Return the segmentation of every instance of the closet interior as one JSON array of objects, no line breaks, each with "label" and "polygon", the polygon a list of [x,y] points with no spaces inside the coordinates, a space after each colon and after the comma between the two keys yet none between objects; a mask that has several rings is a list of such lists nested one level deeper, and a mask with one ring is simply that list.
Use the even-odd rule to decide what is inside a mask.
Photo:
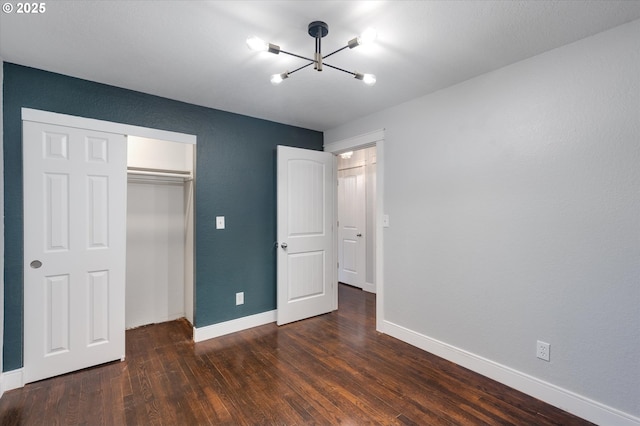
[{"label": "closet interior", "polygon": [[165,141],[129,136],[128,141],[127,177],[126,303],[125,324],[127,329],[144,325],[168,321],[184,317],[193,325],[194,275],[194,220],[193,210],[195,149],[193,144]]}]

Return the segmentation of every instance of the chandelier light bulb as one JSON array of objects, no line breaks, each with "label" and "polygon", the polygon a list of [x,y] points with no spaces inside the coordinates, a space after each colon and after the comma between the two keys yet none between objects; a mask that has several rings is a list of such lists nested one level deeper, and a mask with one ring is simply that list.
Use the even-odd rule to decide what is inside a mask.
[{"label": "chandelier light bulb", "polygon": [[270,80],[272,85],[279,85],[284,79],[288,78],[288,72],[284,72],[284,73],[272,75]]},{"label": "chandelier light bulb", "polygon": [[369,86],[373,86],[376,82],[376,76],[373,74],[364,74],[356,72],[354,74],[356,79],[361,80],[367,85]]},{"label": "chandelier light bulb", "polygon": [[369,86],[373,86],[376,82],[376,76],[373,74],[364,74],[363,81],[365,84]]},{"label": "chandelier light bulb", "polygon": [[360,45],[364,45],[369,44],[375,41],[377,37],[377,33],[375,29],[371,28],[367,28],[358,38],[358,44]]},{"label": "chandelier light bulb", "polygon": [[267,43],[263,40],[258,37],[254,36],[250,36],[252,37],[247,38],[246,42],[248,47],[252,50],[257,51],[267,51],[269,48],[269,44]]}]

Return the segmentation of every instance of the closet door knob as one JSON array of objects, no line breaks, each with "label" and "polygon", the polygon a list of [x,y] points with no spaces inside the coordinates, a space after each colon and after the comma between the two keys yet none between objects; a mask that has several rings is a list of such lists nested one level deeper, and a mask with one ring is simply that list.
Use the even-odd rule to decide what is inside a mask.
[{"label": "closet door knob", "polygon": [[34,269],[37,269],[41,267],[42,266],[42,262],[38,260],[34,260],[30,263],[30,267]]},{"label": "closet door knob", "polygon": [[360,233],[355,236],[359,237],[362,237],[362,234]]},{"label": "closet door knob", "polygon": [[282,243],[281,246],[281,248],[286,249],[288,247],[287,243]]}]

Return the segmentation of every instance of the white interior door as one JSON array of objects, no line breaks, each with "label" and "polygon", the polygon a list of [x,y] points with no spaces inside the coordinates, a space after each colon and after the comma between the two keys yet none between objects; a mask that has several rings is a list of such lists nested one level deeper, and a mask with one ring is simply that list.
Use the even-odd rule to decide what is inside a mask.
[{"label": "white interior door", "polygon": [[366,237],[365,233],[366,223],[365,182],[365,174],[364,165],[338,171],[338,257],[339,261],[338,276],[339,281],[360,288],[364,288],[366,271]]},{"label": "white interior door", "polygon": [[26,383],[118,359],[125,359],[125,263],[126,219],[126,139],[120,135],[25,121],[23,125],[24,219],[24,377]]},{"label": "white interior door", "polygon": [[334,165],[334,158],[331,153],[279,146],[277,150],[277,233],[278,240],[277,257],[277,324],[281,325],[332,311],[336,305],[336,265],[333,233],[335,184]]}]

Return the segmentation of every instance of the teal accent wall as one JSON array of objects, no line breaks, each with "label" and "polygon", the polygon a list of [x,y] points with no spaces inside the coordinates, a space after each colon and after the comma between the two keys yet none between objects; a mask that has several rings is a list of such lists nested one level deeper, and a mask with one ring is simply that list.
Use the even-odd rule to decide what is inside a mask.
[{"label": "teal accent wall", "polygon": [[[5,249],[4,372],[20,368],[23,364],[23,226],[21,108],[28,108],[190,134],[197,135],[195,215],[196,230],[195,289],[195,326],[200,327],[276,309],[276,264],[274,244],[276,240],[276,218],[275,153],[277,144],[317,150],[323,150],[323,133],[212,109],[9,63],[4,63],[4,145]],[[215,231],[216,215],[225,215],[226,230]],[[245,291],[245,305],[236,306],[234,294],[239,291]],[[215,88],[212,83],[211,96],[215,96]]]}]

